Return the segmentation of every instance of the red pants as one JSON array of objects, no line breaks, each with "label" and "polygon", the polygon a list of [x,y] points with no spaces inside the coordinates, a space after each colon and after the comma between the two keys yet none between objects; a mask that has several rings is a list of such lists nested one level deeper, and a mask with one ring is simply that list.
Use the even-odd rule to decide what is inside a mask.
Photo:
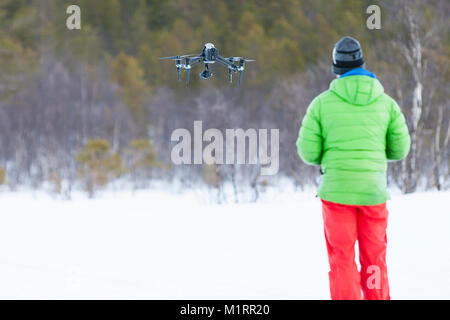
[{"label": "red pants", "polygon": [[[345,299],[361,299],[361,289],[364,299],[374,300],[379,299],[390,299],[386,262],[386,250],[387,242],[386,233],[388,213],[385,203],[379,205],[367,206],[345,205],[322,200],[322,205],[326,242],[330,267],[329,275],[331,298],[340,300]],[[358,239],[361,272],[358,272],[355,260],[355,243]]]}]

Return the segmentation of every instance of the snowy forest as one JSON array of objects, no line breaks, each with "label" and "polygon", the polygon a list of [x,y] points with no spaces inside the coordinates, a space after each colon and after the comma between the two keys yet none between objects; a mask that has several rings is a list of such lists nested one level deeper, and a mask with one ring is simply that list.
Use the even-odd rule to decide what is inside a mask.
[{"label": "snowy forest", "polygon": [[[255,200],[263,188],[285,178],[300,188],[317,185],[320,178],[319,168],[305,165],[298,157],[295,143],[302,118],[311,100],[327,88],[334,77],[331,71],[331,54],[334,43],[345,35],[356,37],[362,45],[366,67],[377,75],[388,94],[397,101],[405,115],[411,136],[411,151],[405,160],[389,164],[388,183],[406,193],[422,190],[443,190],[449,188],[450,38],[449,29],[450,2],[445,0],[346,1],[328,0],[224,0],[220,1],[182,0],[95,0],[64,1],[60,0],[1,0],[0,9],[0,183],[6,191],[20,188],[47,189],[67,197],[77,188],[91,195],[117,181],[124,181],[134,188],[145,188],[153,181],[177,182],[185,186],[204,185],[219,191],[226,185],[233,185],[235,190],[252,190]],[[192,129],[194,120],[202,120],[204,128],[276,128],[280,130],[280,167],[277,176],[261,176],[257,165],[174,165],[170,159],[171,133],[178,128]],[[198,53],[206,42],[213,42],[224,56],[241,56],[257,60],[247,66],[241,87],[229,84],[226,69],[214,69],[215,77],[206,82],[198,77],[201,67],[192,71],[190,85],[177,81],[175,65],[158,57]],[[381,6],[382,29],[370,30],[366,27],[367,7],[372,4]],[[67,8],[71,3],[81,7],[81,30],[66,29]]]}]

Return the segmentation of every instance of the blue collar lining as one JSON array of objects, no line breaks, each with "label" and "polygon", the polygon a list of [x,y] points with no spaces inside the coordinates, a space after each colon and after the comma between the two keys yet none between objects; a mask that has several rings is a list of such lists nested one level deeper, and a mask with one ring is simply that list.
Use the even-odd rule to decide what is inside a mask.
[{"label": "blue collar lining", "polygon": [[369,71],[365,69],[361,68],[355,68],[341,75],[340,78],[348,76],[363,75],[368,76],[372,78],[376,79],[376,75]]}]

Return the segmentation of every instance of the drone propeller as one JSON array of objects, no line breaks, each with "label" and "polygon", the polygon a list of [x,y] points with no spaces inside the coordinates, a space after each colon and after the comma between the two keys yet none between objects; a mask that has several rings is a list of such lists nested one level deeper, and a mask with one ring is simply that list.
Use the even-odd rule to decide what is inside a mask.
[{"label": "drone propeller", "polygon": [[257,61],[252,59],[247,59],[240,57],[233,57],[228,59],[230,59],[230,61],[236,62],[240,61],[239,62],[243,60],[246,62],[252,62]]},{"label": "drone propeller", "polygon": [[158,59],[165,60],[179,60],[179,59],[188,57],[195,56],[194,54],[187,54],[189,55],[175,56],[165,57],[161,57]]}]

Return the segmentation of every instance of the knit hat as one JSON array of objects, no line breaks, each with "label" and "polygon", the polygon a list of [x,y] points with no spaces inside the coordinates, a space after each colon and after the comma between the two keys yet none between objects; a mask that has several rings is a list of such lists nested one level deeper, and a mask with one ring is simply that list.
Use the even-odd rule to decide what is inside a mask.
[{"label": "knit hat", "polygon": [[359,42],[355,39],[351,37],[347,36],[337,42],[334,47],[333,52],[333,58],[332,69],[333,73],[338,74],[343,74],[355,68],[364,68],[365,64],[361,47]]}]

